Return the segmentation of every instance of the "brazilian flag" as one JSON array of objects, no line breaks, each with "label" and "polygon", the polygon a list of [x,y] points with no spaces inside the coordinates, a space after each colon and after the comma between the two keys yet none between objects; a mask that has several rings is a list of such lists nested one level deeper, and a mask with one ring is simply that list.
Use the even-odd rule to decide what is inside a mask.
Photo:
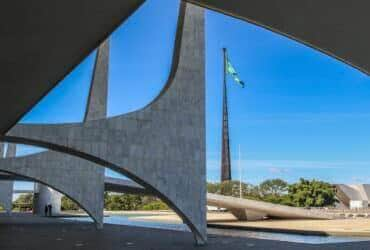
[{"label": "brazilian flag", "polygon": [[226,59],[225,69],[226,73],[232,76],[233,80],[237,83],[238,83],[243,89],[245,85],[243,81],[239,78],[238,74],[235,69],[232,65],[226,53],[225,55],[225,61]]}]

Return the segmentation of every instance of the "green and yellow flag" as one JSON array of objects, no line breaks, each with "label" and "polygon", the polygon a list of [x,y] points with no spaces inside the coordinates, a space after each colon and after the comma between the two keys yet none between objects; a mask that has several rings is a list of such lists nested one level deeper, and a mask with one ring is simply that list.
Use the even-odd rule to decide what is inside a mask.
[{"label": "green and yellow flag", "polygon": [[225,50],[225,61],[226,59],[225,66],[225,73],[230,74],[235,82],[239,84],[243,89],[245,85],[243,81],[239,78],[238,74],[235,69],[232,65],[230,61],[226,52]]}]

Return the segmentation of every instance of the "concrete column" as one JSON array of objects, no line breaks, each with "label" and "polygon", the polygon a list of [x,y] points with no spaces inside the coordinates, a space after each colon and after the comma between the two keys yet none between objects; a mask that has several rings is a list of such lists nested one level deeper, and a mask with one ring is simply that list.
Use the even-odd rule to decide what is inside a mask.
[{"label": "concrete column", "polygon": [[[106,118],[107,114],[108,85],[109,67],[109,55],[110,51],[109,46],[109,40],[107,39],[100,45],[97,51],[90,90],[85,112],[84,123],[90,121],[102,119]],[[92,191],[101,194],[97,197],[101,197],[96,203],[97,209],[99,207],[101,219],[104,215],[104,189],[105,169],[100,167],[101,168],[90,168],[84,171],[89,171],[90,178],[96,180],[100,180],[99,189]],[[103,226],[103,221],[101,221],[96,223],[98,229],[101,229]]]},{"label": "concrete column", "polygon": [[45,205],[51,204],[52,206],[52,215],[60,215],[61,213],[61,202],[62,194],[54,190],[53,189],[42,184],[37,183],[36,185],[35,183],[34,202],[34,208],[33,213],[36,215],[42,216],[44,215],[44,211]]},{"label": "concrete column", "polygon": [[12,210],[12,205],[13,187],[13,181],[0,181],[0,205],[5,209],[6,213],[10,214]]},{"label": "concrete column", "polygon": [[16,144],[10,143],[8,143],[7,148],[6,154],[6,158],[15,157],[16,155]]},{"label": "concrete column", "polygon": [[3,158],[4,156],[4,143],[1,143],[0,141],[0,158]]},{"label": "concrete column", "polygon": [[52,206],[52,214],[53,216],[62,214],[61,213],[61,202],[62,194],[56,191],[51,188],[41,184],[35,184],[35,188],[34,207],[34,214],[41,215],[39,216],[44,216],[45,206],[49,204],[53,205]]},{"label": "concrete column", "polygon": [[[6,212],[6,213],[10,214],[12,210],[13,187],[13,181],[7,181],[9,180],[5,181],[0,181],[0,205],[2,205]],[[13,157],[15,156],[16,152],[16,145],[14,144],[8,144],[7,150],[6,153],[6,158]],[[2,142],[0,145],[0,158],[4,158],[4,145]]]}]

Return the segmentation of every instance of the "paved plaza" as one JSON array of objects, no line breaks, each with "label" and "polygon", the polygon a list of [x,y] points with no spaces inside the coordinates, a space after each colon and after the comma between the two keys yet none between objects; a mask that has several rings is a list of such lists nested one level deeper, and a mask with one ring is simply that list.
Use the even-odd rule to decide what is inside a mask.
[{"label": "paved plaza", "polygon": [[264,240],[241,237],[234,237],[211,234],[208,235],[208,243],[206,246],[198,247],[194,245],[193,237],[191,233],[183,232],[117,225],[110,225],[106,224],[102,230],[97,230],[93,223],[68,221],[52,218],[44,218],[26,215],[18,216],[9,217],[0,216],[0,250],[36,250],[45,249],[62,250],[77,249],[100,250],[137,249],[138,250],[186,250],[197,249],[212,250],[231,249],[235,250],[248,249],[272,249],[276,250],[303,249],[368,249],[370,242],[362,242],[334,244],[323,244],[317,245],[293,243],[280,241]]}]

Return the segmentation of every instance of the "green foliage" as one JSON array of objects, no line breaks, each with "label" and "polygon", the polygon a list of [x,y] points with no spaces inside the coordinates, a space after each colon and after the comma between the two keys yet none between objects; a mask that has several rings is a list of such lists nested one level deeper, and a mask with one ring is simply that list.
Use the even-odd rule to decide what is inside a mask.
[{"label": "green foliage", "polygon": [[107,199],[107,203],[105,205],[106,209],[111,210],[137,210],[141,207],[142,203],[141,197],[137,195],[125,194],[116,194],[114,195],[109,195]]},{"label": "green foliage", "polygon": [[153,201],[150,203],[143,205],[141,209],[144,210],[168,210],[169,208],[165,203],[159,200],[157,201]]},{"label": "green foliage", "polygon": [[127,194],[111,194],[105,191],[104,197],[105,209],[110,211],[131,210],[165,210],[169,209],[167,205],[159,199],[155,197],[149,196],[143,196]]},{"label": "green foliage", "polygon": [[20,210],[32,210],[33,208],[33,194],[21,194],[13,203],[13,209]]},{"label": "green foliage", "polygon": [[[236,197],[240,197],[240,183],[237,181],[225,181],[221,183],[208,183],[207,185],[207,189],[209,193],[223,194],[223,195]],[[241,183],[242,189],[242,197],[253,197],[257,196],[258,192],[257,188],[250,184],[245,183]]]},{"label": "green foliage", "polygon": [[73,201],[67,197],[65,196],[63,196],[61,202],[61,209],[65,211],[66,210],[71,211],[75,211],[80,209],[80,207]]},{"label": "green foliage", "polygon": [[208,193],[218,193],[220,188],[219,185],[219,183],[207,183],[207,189]]},{"label": "green foliage", "polygon": [[225,181],[221,183],[220,189],[220,193],[224,195],[233,196],[238,196],[239,192],[239,182],[233,181]]},{"label": "green foliage", "polygon": [[[244,198],[264,201],[278,204],[301,207],[315,207],[332,206],[336,202],[335,195],[335,189],[328,183],[320,181],[314,180],[311,181],[302,179],[297,183],[290,184],[280,179],[270,179],[263,182],[256,186],[246,183],[242,183],[242,197]],[[240,186],[239,181],[226,181],[222,183],[207,183],[207,189],[209,193],[223,194],[227,196],[240,197]]]},{"label": "green foliage", "polygon": [[288,192],[289,197],[292,203],[292,205],[300,207],[315,207],[332,206],[336,202],[335,195],[335,191],[334,187],[330,184],[325,182],[314,180],[306,180],[301,177],[300,182],[289,185]]}]

